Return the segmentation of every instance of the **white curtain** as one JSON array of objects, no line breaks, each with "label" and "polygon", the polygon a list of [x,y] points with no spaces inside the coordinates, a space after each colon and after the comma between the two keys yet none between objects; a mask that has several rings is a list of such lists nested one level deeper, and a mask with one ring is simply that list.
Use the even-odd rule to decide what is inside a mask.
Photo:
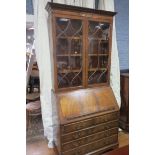
[{"label": "white curtain", "polygon": [[34,0],[34,27],[35,41],[35,45],[36,57],[39,69],[40,85],[40,96],[42,113],[42,117],[44,129],[44,134],[47,138],[49,141],[49,147],[52,147],[53,135],[53,131],[52,124],[53,126],[52,117],[53,112],[52,109],[51,95],[52,85],[52,78],[51,65],[49,47],[49,42],[48,29],[47,20],[48,14],[46,10],[45,9],[46,3],[47,5],[47,0]]},{"label": "white curtain", "polygon": [[[111,63],[111,67],[110,80],[110,84],[112,88],[118,104],[119,106],[119,108],[121,103],[120,92],[120,71],[119,62],[118,51],[116,37],[115,19],[115,18],[114,16],[113,27],[112,42],[112,46]],[[114,0],[99,0],[99,4],[98,7],[100,10],[115,11],[114,8]]]},{"label": "white curtain", "polygon": [[53,2],[58,3],[70,5],[78,6],[91,8],[95,8],[95,0],[53,0]]},{"label": "white curtain", "polygon": [[[51,62],[50,55],[49,41],[47,19],[48,15],[46,10],[45,9],[48,0],[34,0],[34,13],[35,19],[34,23],[35,33],[35,46],[37,62],[39,67],[40,85],[40,97],[41,101],[42,115],[44,130],[44,134],[47,138],[49,140],[48,147],[51,148],[53,147],[52,143],[54,138],[53,133],[53,126],[54,124],[51,117],[55,117],[52,110],[53,95],[51,92],[52,88],[53,90],[52,67],[53,63]],[[118,71],[115,70],[119,67],[114,65],[119,65],[118,60],[118,54],[117,50],[113,49],[118,47],[116,45],[116,39],[115,41],[114,39],[115,43],[113,46],[112,62],[113,60],[116,63],[112,63],[111,76],[113,80],[111,80],[111,84],[116,95],[120,94],[117,92],[120,90],[115,90],[114,88],[118,88],[119,89],[119,86],[113,86],[115,85],[119,85],[118,83],[118,77],[115,75],[119,76]],[[53,2],[72,5],[79,6],[87,7],[91,8],[95,8],[95,0],[54,0]],[[108,7],[106,8],[110,9],[112,8]],[[107,0],[107,2],[112,0],[110,0]],[[114,3],[110,3],[111,5]],[[116,78],[115,82],[114,78]],[[118,98],[117,95],[116,98]]]}]

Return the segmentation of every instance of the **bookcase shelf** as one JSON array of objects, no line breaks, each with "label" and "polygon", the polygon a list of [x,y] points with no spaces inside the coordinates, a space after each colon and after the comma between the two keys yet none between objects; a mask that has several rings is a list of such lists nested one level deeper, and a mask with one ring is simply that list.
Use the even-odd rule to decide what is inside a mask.
[{"label": "bookcase shelf", "polygon": [[[57,57],[70,57],[68,56],[77,57],[81,57],[83,55],[81,54],[57,54]],[[68,53],[67,51],[66,53]]]},{"label": "bookcase shelf", "polygon": [[94,54],[88,54],[88,56],[108,56],[110,54],[99,54],[101,53],[97,54],[98,53]]}]

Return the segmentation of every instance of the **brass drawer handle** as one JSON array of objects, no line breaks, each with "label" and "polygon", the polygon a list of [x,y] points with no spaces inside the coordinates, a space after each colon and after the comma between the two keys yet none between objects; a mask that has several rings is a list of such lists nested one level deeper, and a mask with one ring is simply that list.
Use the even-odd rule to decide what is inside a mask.
[{"label": "brass drawer handle", "polygon": [[105,129],[109,129],[110,127],[109,126],[105,126]]},{"label": "brass drawer handle", "polygon": [[82,128],[83,126],[83,124],[78,124],[80,125],[77,125],[76,129],[78,130]]},{"label": "brass drawer handle", "polygon": [[78,133],[74,134],[73,137],[74,138],[76,139],[80,137],[81,135],[79,131]]},{"label": "brass drawer handle", "polygon": [[79,138],[78,137],[78,134],[74,134],[73,137],[75,139]]},{"label": "brass drawer handle", "polygon": [[79,143],[78,142],[74,142],[73,145],[74,147],[78,147],[79,145]]}]

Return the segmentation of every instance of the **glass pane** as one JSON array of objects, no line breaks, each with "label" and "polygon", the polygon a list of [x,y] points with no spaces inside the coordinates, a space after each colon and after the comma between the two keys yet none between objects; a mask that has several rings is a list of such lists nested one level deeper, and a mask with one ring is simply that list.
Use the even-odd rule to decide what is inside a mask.
[{"label": "glass pane", "polygon": [[74,38],[76,39],[72,39],[71,42],[71,53],[74,54],[81,54],[82,50],[82,45],[81,47],[82,43],[82,39],[80,39]]},{"label": "glass pane", "polygon": [[82,84],[82,21],[77,19],[61,18],[56,18],[56,54],[57,58],[58,80],[58,88],[63,88],[70,87],[81,86]]},{"label": "glass pane", "polygon": [[93,70],[95,71],[91,70],[93,71],[89,71],[88,76],[89,77],[88,80],[88,84],[101,83],[105,83],[107,80],[106,76],[104,76],[105,70]]},{"label": "glass pane", "polygon": [[107,82],[108,68],[109,49],[109,40],[110,24],[108,23],[101,22],[89,21],[88,40],[88,61],[88,84],[103,83]]}]

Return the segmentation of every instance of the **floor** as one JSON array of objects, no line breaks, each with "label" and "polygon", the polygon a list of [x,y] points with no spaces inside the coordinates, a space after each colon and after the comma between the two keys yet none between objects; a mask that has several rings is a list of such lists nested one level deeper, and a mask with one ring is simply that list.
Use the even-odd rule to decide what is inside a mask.
[{"label": "floor", "polygon": [[[57,155],[55,154],[53,149],[48,149],[47,142],[47,141],[43,136],[39,136],[37,137],[36,137],[32,139],[27,141],[27,147],[26,151],[27,149],[26,155]],[[121,131],[120,133],[119,131],[119,147],[121,147],[125,146],[129,144],[129,134],[127,133],[125,133]]]},{"label": "floor", "polygon": [[32,140],[27,142],[26,155],[55,155],[54,152],[54,150],[52,149],[48,149],[47,142],[47,140],[43,137],[39,137],[37,138],[36,138]]}]

